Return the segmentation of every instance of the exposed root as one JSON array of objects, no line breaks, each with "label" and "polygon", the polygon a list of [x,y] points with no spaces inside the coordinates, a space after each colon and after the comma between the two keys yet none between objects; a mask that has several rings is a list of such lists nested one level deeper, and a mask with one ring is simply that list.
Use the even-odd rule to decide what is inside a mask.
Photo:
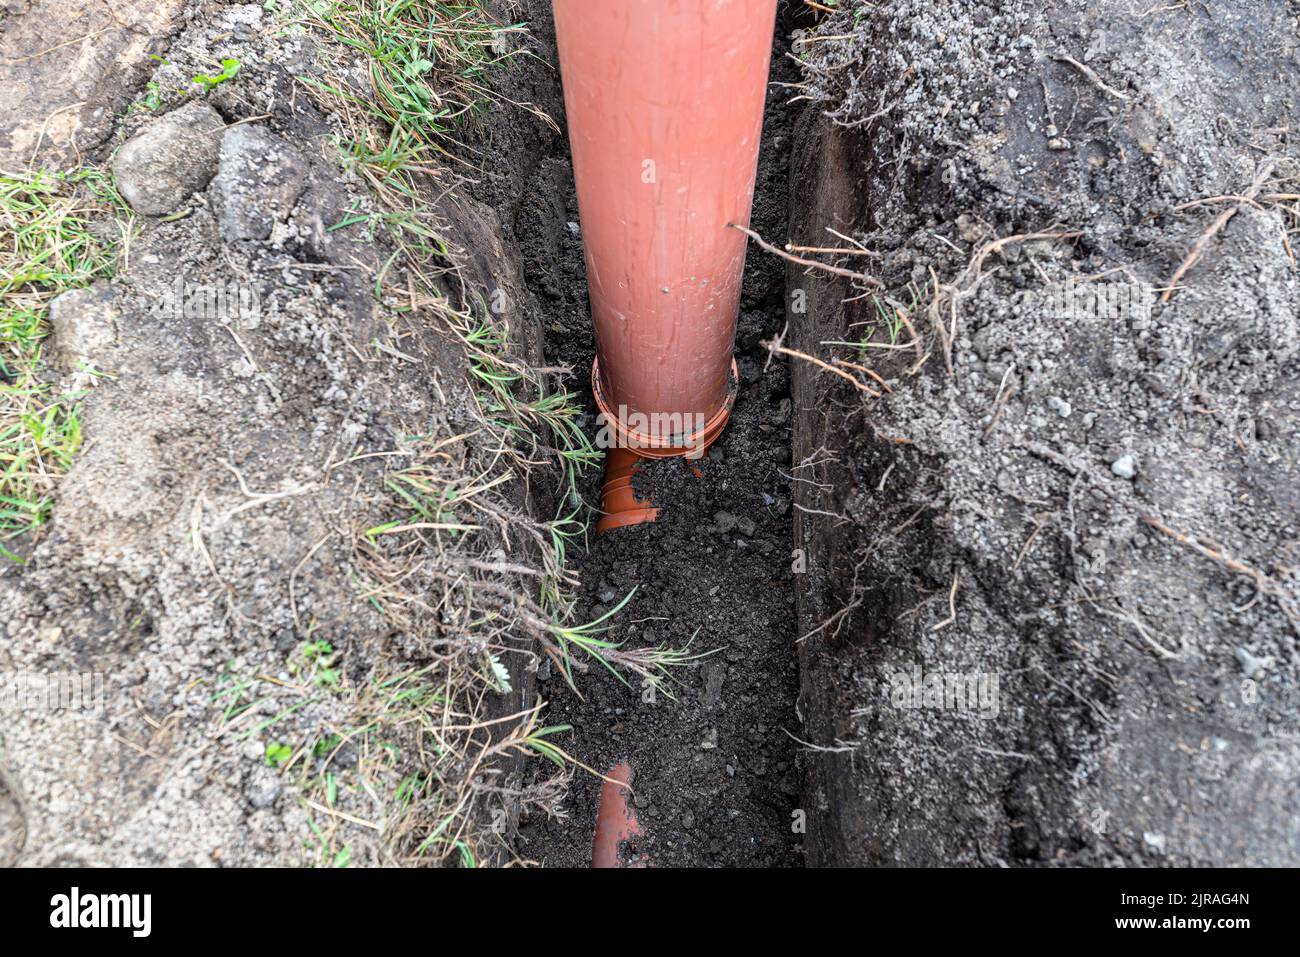
[{"label": "exposed root", "polygon": [[856,376],[845,370],[843,366],[864,372],[880,383],[888,390],[889,388],[877,374],[859,365],[842,360],[836,359],[829,363],[801,351],[785,347],[774,339],[760,343],[772,354],[782,355],[808,362],[849,382],[859,391],[873,398],[879,398],[882,394],[866,384]]},{"label": "exposed root", "polygon": [[1251,186],[1238,203],[1222,211],[1194,244],[1167,284],[1160,298],[1161,303],[1168,302],[1172,296],[1180,287],[1181,280],[1200,259],[1208,245],[1244,205],[1253,203],[1273,172],[1275,161],[1267,158],[1261,165]]},{"label": "exposed root", "polygon": [[951,282],[943,283],[932,273],[935,294],[926,310],[932,327],[940,343],[947,373],[951,377],[954,372],[952,352],[957,335],[960,305],[975,292],[985,275],[984,265],[988,258],[1012,245],[1038,241],[1060,241],[1080,237],[1083,232],[1051,229],[1043,231],[1013,235],[986,242],[977,247],[964,270]]},{"label": "exposed root", "polygon": [[1069,65],[1078,71],[1095,87],[1106,94],[1122,101],[1129,101],[1130,97],[1126,94],[1105,83],[1097,73],[1092,68],[1065,54],[1059,53],[1052,56],[1053,60]]},{"label": "exposed root", "polygon": [[755,242],[763,250],[795,264],[847,278],[862,286],[876,288],[881,286],[881,281],[865,273],[801,257],[773,245],[762,238],[759,234],[752,230],[731,222],[729,226],[743,233]]},{"label": "exposed root", "polygon": [[954,571],[953,577],[948,596],[948,605],[949,613],[948,617],[934,625],[930,630],[934,632],[939,631],[955,622],[957,617],[955,601],[960,581],[960,569]]},{"label": "exposed root", "polygon": [[1243,576],[1251,580],[1258,593],[1274,600],[1298,636],[1300,636],[1300,596],[1295,589],[1289,589],[1272,577],[1250,566],[1229,554],[1219,545],[1207,539],[1195,538],[1176,531],[1154,516],[1144,515],[1140,518],[1147,525],[1206,558],[1217,563],[1229,571]]}]

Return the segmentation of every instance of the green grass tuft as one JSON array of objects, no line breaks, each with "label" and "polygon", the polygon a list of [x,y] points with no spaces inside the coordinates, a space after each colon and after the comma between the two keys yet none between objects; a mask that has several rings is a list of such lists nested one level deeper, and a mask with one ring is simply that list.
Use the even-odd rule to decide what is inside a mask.
[{"label": "green grass tuft", "polygon": [[[75,183],[85,181],[93,194],[104,186],[101,178],[79,174],[64,177],[38,172],[29,174],[0,174],[0,231],[4,236],[0,254],[0,543],[40,527],[49,519],[53,480],[68,468],[82,441],[79,405],[72,396],[54,394],[44,374],[40,347],[48,330],[45,318],[50,299],[111,273],[113,261],[110,251],[88,228],[89,208],[76,197]],[[1,544],[0,553],[13,557]]]}]

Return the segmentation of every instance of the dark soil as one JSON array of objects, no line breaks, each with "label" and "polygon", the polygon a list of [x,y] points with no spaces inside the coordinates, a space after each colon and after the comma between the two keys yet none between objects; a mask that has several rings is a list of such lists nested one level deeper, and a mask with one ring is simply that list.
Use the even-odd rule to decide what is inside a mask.
[{"label": "dark soil", "polygon": [[[790,343],[817,356],[865,356],[893,391],[872,398],[802,362],[794,371],[796,462],[810,461],[796,486],[796,541],[808,548],[808,575],[797,576],[800,642],[805,740],[826,748],[806,758],[809,865],[1293,865],[1300,857],[1297,830],[1300,585],[1296,482],[1299,283],[1290,239],[1297,210],[1277,202],[1243,204],[1168,298],[1159,294],[1223,208],[1208,197],[1242,194],[1259,176],[1292,192],[1300,167],[1294,128],[1300,7],[1256,0],[1159,6],[1136,0],[921,4],[888,0],[831,17],[808,57],[805,92],[817,105],[800,119],[793,148],[791,242],[822,242],[830,224],[880,255],[869,270],[911,313],[927,362],[908,351],[844,351],[835,340],[888,342],[871,290],[790,267],[789,284],[807,289],[806,312],[791,311]],[[898,677],[920,672],[1000,682],[987,713],[893,696]],[[1139,290],[1128,308],[1060,307],[1046,294],[1073,281]],[[963,291],[931,313],[936,280]],[[1057,229],[1070,233],[1048,242],[1010,238]]]},{"label": "dark soil", "polygon": [[[784,319],[784,275],[779,263],[755,252],[747,264],[737,339],[741,388],[730,425],[704,461],[692,468],[679,459],[653,463],[642,472],[645,493],[664,508],[659,522],[593,538],[590,549],[573,560],[583,582],[577,618],[594,620],[637,587],[609,636],[633,646],[667,645],[709,655],[678,674],[671,698],[624,685],[597,665],[580,679],[581,699],[568,689],[560,675],[543,673],[542,694],[551,701],[547,723],[568,723],[576,730],[563,745],[589,766],[605,772],[616,761],[629,760],[636,774],[634,805],[646,835],[632,851],[661,865],[788,866],[800,861],[802,837],[791,828],[801,780],[795,708],[797,677],[791,560],[791,496],[787,477],[792,420],[787,368],[778,362],[764,371],[767,353],[759,342],[780,332]],[[594,350],[577,210],[566,145],[560,140],[555,155],[542,163],[518,224],[529,283],[548,305],[546,359],[574,367],[583,393]],[[520,854],[552,866],[588,864],[600,781],[580,772],[571,789],[566,820],[536,820],[520,830]],[[784,230],[789,140],[788,94],[773,87],[767,109],[752,223],[765,233]],[[602,475],[592,471],[582,483],[585,502],[598,504]],[[782,53],[788,41],[778,40],[772,67],[773,82],[791,72]]]}]

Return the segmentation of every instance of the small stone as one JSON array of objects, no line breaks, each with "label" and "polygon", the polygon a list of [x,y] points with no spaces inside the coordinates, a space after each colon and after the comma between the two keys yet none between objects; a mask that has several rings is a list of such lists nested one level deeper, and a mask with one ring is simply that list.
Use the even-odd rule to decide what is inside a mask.
[{"label": "small stone", "polygon": [[598,595],[598,600],[604,604],[612,604],[617,600],[618,596],[617,592],[611,588],[604,588]]},{"label": "small stone", "polygon": [[1052,396],[1047,399],[1047,404],[1049,408],[1062,418],[1069,418],[1072,412],[1072,406],[1068,401],[1056,396]]},{"label": "small stone", "polygon": [[253,807],[259,809],[265,809],[271,807],[281,794],[281,785],[277,782],[273,781],[253,787],[249,794],[249,800]]},{"label": "small stone", "polygon": [[117,312],[112,287],[101,281],[88,287],[65,292],[51,301],[49,314],[54,351],[61,365],[73,371],[82,363],[93,364],[95,359],[114,345]]},{"label": "small stone", "polygon": [[1163,834],[1154,832],[1144,832],[1143,837],[1144,842],[1150,847],[1159,852],[1163,853],[1166,846],[1166,839]]},{"label": "small stone", "polygon": [[173,212],[194,193],[203,189],[216,173],[224,123],[220,115],[204,102],[192,101],[152,122],[117,151],[112,163],[114,178],[119,192],[132,209],[144,215],[159,216]]},{"label": "small stone", "polygon": [[1233,651],[1245,677],[1253,679],[1262,672],[1267,670],[1272,664],[1271,656],[1257,657],[1244,647],[1238,647]]},{"label": "small stone", "polygon": [[970,243],[978,242],[983,236],[985,232],[984,226],[972,216],[963,214],[957,217],[955,224],[960,238],[964,241]]},{"label": "small stone", "polygon": [[720,710],[723,706],[723,689],[726,675],[725,669],[719,661],[709,661],[704,664],[702,671],[705,687],[702,702],[704,708],[709,711]]},{"label": "small stone", "polygon": [[1137,475],[1137,465],[1135,457],[1130,453],[1126,453],[1115,460],[1110,467],[1113,474],[1124,479],[1132,480]]},{"label": "small stone", "polygon": [[752,537],[755,533],[757,529],[756,523],[750,517],[740,517],[737,522],[737,528],[745,537]]},{"label": "small stone", "polygon": [[569,221],[566,226],[570,233],[575,237],[580,235],[580,227],[577,222]]},{"label": "small stone", "polygon": [[729,512],[725,511],[717,511],[714,516],[714,522],[717,529],[720,533],[725,534],[729,532],[736,527],[738,520],[736,516]]}]

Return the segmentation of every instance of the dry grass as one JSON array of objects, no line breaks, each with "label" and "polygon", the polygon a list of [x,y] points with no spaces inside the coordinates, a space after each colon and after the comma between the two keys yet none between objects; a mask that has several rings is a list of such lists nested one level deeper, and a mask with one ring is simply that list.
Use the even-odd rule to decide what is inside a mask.
[{"label": "dry grass", "polygon": [[[509,357],[510,334],[459,280],[462,253],[434,209],[434,199],[457,182],[449,168],[459,126],[492,99],[482,74],[503,56],[499,51],[521,26],[496,24],[477,4],[363,2],[298,5],[297,13],[322,36],[358,53],[372,83],[367,96],[350,89],[343,73],[309,85],[346,127],[341,156],[371,187],[378,211],[371,225],[396,245],[400,254],[377,279],[404,323],[440,329],[461,342],[480,424],[464,432],[418,435],[397,448],[385,482],[389,512],[354,532],[353,548],[360,598],[381,612],[395,634],[365,682],[351,692],[346,729],[304,792],[315,804],[321,859],[331,860],[351,846],[377,845],[372,859],[383,863],[475,866],[513,861],[509,837],[520,807],[527,805],[555,814],[567,775],[564,756],[550,739],[562,729],[539,727],[538,707],[493,719],[486,717],[510,687],[511,661],[532,651],[509,610],[511,602],[529,604],[545,582],[557,599],[575,583],[552,541],[553,529],[533,520],[522,507],[521,481],[531,472],[559,465],[543,436],[524,443],[517,398],[546,395],[544,377]],[[557,764],[556,773],[537,787],[521,787],[512,758],[534,754]],[[365,793],[373,810],[362,822],[335,815],[339,788]],[[333,758],[346,747],[357,752],[355,765],[344,769]]]},{"label": "dry grass", "polygon": [[111,273],[113,252],[90,231],[88,221],[103,212],[93,192],[77,185],[95,182],[87,172],[65,177],[38,172],[17,174],[0,173],[0,343],[0,555],[11,556],[2,543],[41,527],[49,519],[54,482],[69,466],[82,440],[76,395],[56,394],[43,370],[42,342],[48,332],[48,302],[58,295]]},{"label": "dry grass", "polygon": [[[370,184],[379,211],[375,220],[400,253],[379,278],[395,319],[415,328],[439,330],[460,345],[466,378],[443,403],[460,405],[467,392],[475,425],[411,437],[387,455],[386,510],[353,532],[353,551],[360,595],[384,616],[394,634],[366,681],[350,692],[348,729],[340,732],[336,752],[346,747],[359,754],[353,770],[337,768],[330,755],[304,790],[323,826],[315,837],[327,862],[356,842],[377,844],[375,858],[386,863],[472,866],[515,862],[510,835],[522,808],[562,815],[559,803],[575,764],[555,739],[568,728],[543,726],[541,701],[498,715],[514,677],[548,658],[572,685],[593,663],[665,690],[672,669],[694,657],[669,648],[626,649],[606,638],[610,617],[588,623],[572,622],[574,575],[565,564],[569,550],[587,536],[586,509],[576,492],[576,476],[600,458],[579,426],[579,405],[557,381],[567,370],[538,370],[518,357],[511,327],[461,276],[463,252],[435,212],[436,197],[456,186],[454,153],[465,150],[458,134],[480,109],[500,103],[484,73],[521,51],[522,25],[497,23],[476,3],[361,2],[302,5],[300,21],[364,57],[372,89],[364,96],[349,88],[344,71],[311,88],[344,123],[343,159]],[[340,787],[367,795],[372,814],[354,821],[337,813]],[[549,522],[532,517],[537,489],[553,491],[559,509]],[[534,756],[554,767],[549,775],[520,774],[521,760]]]}]

